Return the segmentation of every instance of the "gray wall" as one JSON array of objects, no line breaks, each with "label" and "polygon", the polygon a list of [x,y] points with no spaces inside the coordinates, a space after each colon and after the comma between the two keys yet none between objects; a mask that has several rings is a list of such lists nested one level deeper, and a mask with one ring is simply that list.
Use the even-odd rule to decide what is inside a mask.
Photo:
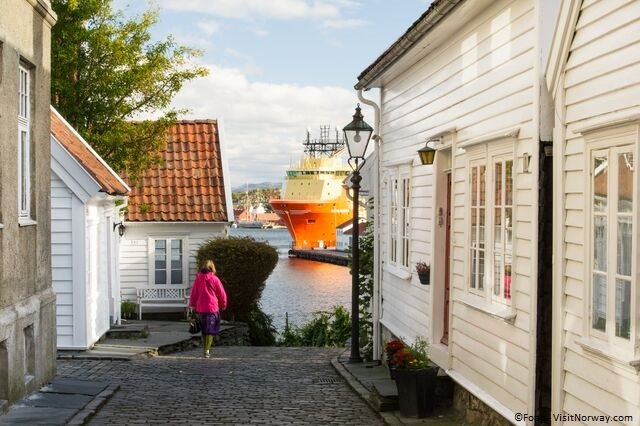
[{"label": "gray wall", "polygon": [[[50,117],[50,58],[51,26],[56,22],[49,0],[3,0],[0,16],[0,88],[3,95],[0,99],[0,411],[6,410],[9,406],[52,379],[55,374],[55,296],[51,283],[50,226]],[[18,223],[18,119],[18,82],[20,61],[30,69],[31,125],[30,130],[31,152],[31,224]]]}]

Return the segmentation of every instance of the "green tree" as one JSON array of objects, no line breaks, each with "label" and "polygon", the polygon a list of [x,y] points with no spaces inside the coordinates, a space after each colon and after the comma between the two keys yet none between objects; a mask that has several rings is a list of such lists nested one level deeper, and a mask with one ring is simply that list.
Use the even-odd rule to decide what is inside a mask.
[{"label": "green tree", "polygon": [[[365,230],[359,239],[358,251],[359,257],[359,341],[364,359],[368,360],[372,359],[373,353],[373,328],[372,311],[374,260],[374,245],[375,241],[374,226],[373,222],[367,222]],[[349,267],[352,268],[352,258],[350,252],[349,257]]]},{"label": "green tree", "polygon": [[[150,29],[159,19],[158,9],[151,8],[133,19],[125,19],[121,11],[112,11],[112,0],[52,0],[52,6],[59,18],[52,30],[52,103],[65,118],[115,170],[124,171],[134,180],[148,168],[160,162],[158,151],[165,145],[166,131],[184,111],[170,108],[170,102],[185,82],[207,74],[207,69],[193,64],[192,60],[202,55],[200,51],[176,44],[170,35],[166,40],[152,43]],[[159,119],[131,122],[136,116],[153,115]]]}]

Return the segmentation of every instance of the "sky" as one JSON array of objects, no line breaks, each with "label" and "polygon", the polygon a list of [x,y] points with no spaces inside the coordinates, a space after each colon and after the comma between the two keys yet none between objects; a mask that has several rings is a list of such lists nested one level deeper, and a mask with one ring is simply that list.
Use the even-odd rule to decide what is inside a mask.
[{"label": "sky", "polygon": [[[151,3],[141,0],[115,0],[112,6],[130,18],[149,8],[150,4],[159,8],[161,21],[152,28],[152,38],[162,40],[171,35],[178,44],[202,50],[204,55],[196,61],[209,69],[209,76],[187,82],[173,100],[173,107],[190,109],[183,119],[218,119],[232,188],[266,182],[283,183],[287,167],[298,162],[304,153],[302,143],[309,128],[312,138],[319,135],[320,126],[327,125],[341,129],[351,121],[358,99],[354,88],[359,74],[371,64],[416,21],[427,8],[430,0],[157,0]],[[373,110],[362,104],[365,121],[374,126]],[[365,92],[365,97],[377,100],[378,94]]]}]

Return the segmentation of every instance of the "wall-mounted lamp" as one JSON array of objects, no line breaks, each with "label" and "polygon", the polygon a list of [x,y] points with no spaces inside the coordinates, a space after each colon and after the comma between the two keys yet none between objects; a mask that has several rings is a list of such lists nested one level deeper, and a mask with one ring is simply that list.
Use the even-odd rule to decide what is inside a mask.
[{"label": "wall-mounted lamp", "polygon": [[522,172],[524,173],[528,173],[530,172],[529,167],[530,169],[531,154],[527,152],[523,154],[523,163]]},{"label": "wall-mounted lamp", "polygon": [[122,221],[118,223],[113,223],[113,230],[114,232],[117,227],[118,231],[118,235],[121,237],[124,235],[125,231],[125,227]]},{"label": "wall-mounted lamp", "polygon": [[432,165],[434,162],[436,150],[428,144],[435,141],[431,139],[426,141],[425,146],[417,151],[419,155],[420,159],[422,165]]}]

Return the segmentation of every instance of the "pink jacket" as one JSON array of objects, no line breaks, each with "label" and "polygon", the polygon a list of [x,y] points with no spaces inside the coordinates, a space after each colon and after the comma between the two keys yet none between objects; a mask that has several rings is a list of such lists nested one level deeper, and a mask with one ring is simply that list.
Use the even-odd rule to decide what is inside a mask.
[{"label": "pink jacket", "polygon": [[199,313],[215,313],[226,309],[227,305],[227,297],[223,286],[219,278],[211,272],[206,273],[198,272],[193,284],[190,295],[189,306],[193,308]]}]

